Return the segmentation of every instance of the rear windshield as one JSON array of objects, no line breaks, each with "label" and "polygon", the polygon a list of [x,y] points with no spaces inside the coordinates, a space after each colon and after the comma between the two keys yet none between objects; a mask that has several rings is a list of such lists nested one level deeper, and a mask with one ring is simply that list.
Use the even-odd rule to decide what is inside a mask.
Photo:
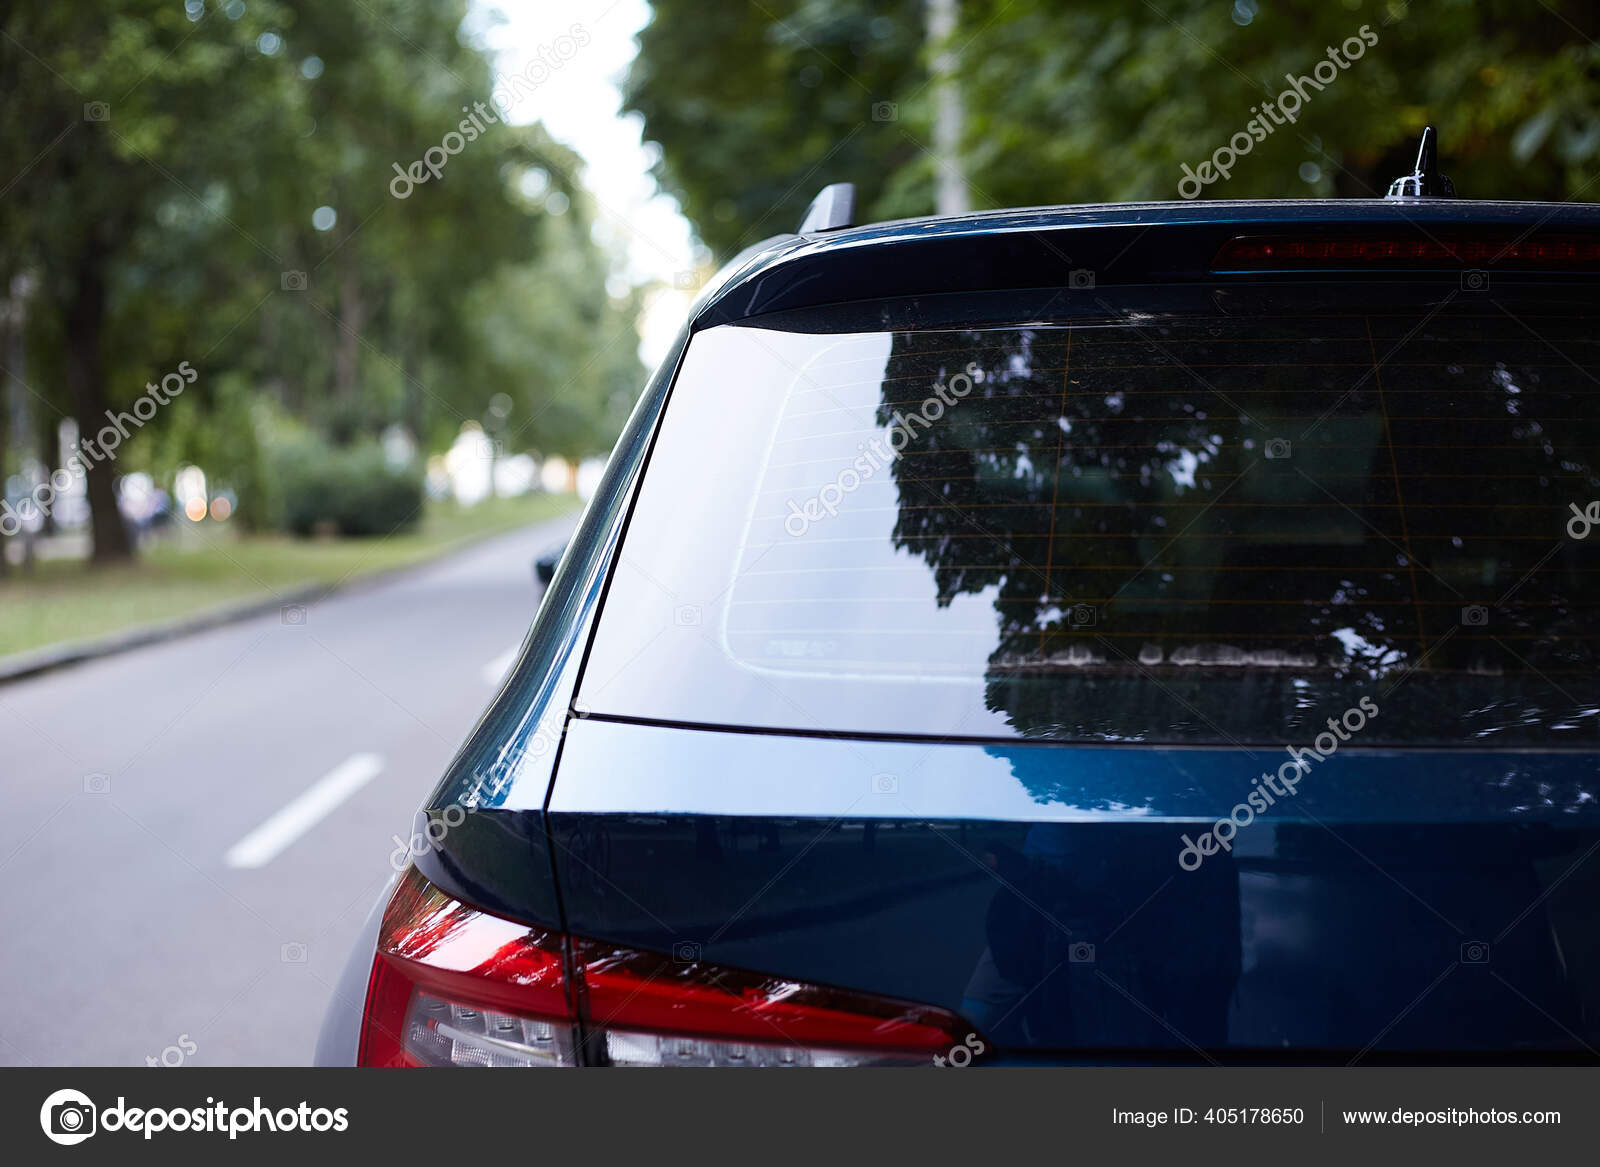
[{"label": "rear windshield", "polygon": [[1119,311],[1107,319],[1060,325],[834,333],[725,325],[695,336],[674,387],[599,625],[579,698],[594,713],[691,723],[829,731],[1116,742],[1294,743],[1367,700],[1361,744],[1594,745],[1599,723],[1593,634],[1600,526],[1595,318],[1586,297],[1472,288],[1420,306],[1355,288],[1305,311],[1284,290],[1191,311]]}]

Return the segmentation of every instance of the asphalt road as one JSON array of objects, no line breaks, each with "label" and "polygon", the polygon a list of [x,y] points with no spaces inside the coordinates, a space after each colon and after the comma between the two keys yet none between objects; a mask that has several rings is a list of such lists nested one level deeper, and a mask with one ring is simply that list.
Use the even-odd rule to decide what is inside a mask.
[{"label": "asphalt road", "polygon": [[0,856],[0,1065],[144,1065],[148,1058],[195,1065],[289,1065],[310,1063],[320,1021],[355,934],[391,871],[392,835],[408,833],[412,814],[483,709],[527,629],[540,595],[531,560],[570,531],[574,517],[526,528],[412,572],[332,596],[305,610],[303,621],[277,613],[0,687],[0,788],[6,793]]}]

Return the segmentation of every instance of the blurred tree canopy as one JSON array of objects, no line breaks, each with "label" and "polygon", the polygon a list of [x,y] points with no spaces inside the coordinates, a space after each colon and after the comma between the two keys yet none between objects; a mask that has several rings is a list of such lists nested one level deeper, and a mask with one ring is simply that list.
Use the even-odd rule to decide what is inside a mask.
[{"label": "blurred tree canopy", "polygon": [[923,170],[921,138],[904,132],[900,102],[914,100],[922,82],[923,0],[899,0],[875,5],[858,0],[786,0],[706,5],[680,0],[656,0],[625,87],[625,103],[645,118],[645,134],[664,149],[656,174],[663,187],[677,195],[704,242],[723,258],[764,237],[793,230],[816,191],[830,181],[853,181],[866,208],[882,205],[892,176],[906,169]]},{"label": "blurred tree canopy", "polygon": [[[1257,116],[1257,110],[1367,25],[1377,42],[1305,102],[1292,124],[1277,126],[1202,197],[1373,197],[1410,166],[1421,126],[1432,121],[1441,130],[1444,170],[1473,198],[1600,200],[1600,12],[1590,0],[1334,0],[1160,0],[1144,4],[1118,0],[959,0],[955,77],[967,112],[960,157],[976,207],[1177,198],[1182,164],[1197,166]],[[856,182],[862,217],[876,219],[931,213],[934,171],[929,149],[933,99],[922,1],[871,6],[856,0],[786,0],[708,7],[686,0],[652,0],[653,14],[628,82],[628,100],[662,150],[657,176],[680,200],[705,242],[722,256],[772,233],[793,229],[816,190],[830,181]]]},{"label": "blurred tree canopy", "polygon": [[[576,156],[533,127],[498,123],[492,62],[461,33],[468,0],[366,0],[350,5],[301,0],[15,0],[0,11],[0,157],[0,294],[10,290],[8,319],[26,318],[26,371],[7,376],[26,401],[40,435],[0,434],[0,482],[19,465],[5,447],[34,451],[53,469],[52,436],[61,417],[76,417],[86,439],[186,360],[199,372],[190,390],[144,426],[154,435],[87,471],[97,561],[126,557],[130,550],[115,507],[114,476],[159,459],[161,469],[209,455],[213,473],[237,475],[242,518],[251,512],[244,489],[264,465],[253,443],[271,430],[262,411],[297,421],[336,446],[369,441],[396,422],[436,449],[503,391],[516,401],[516,448],[576,456],[607,448],[617,429],[618,398],[640,386],[629,301],[607,295],[608,259],[592,241]],[[533,300],[560,313],[560,328],[536,320]],[[618,341],[592,362],[597,330]],[[418,165],[431,149],[438,175]]]}]

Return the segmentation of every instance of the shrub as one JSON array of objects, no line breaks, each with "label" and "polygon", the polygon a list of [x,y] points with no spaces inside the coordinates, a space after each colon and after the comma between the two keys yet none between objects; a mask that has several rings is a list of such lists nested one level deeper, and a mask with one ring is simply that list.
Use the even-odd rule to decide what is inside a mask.
[{"label": "shrub", "polygon": [[422,515],[423,479],[419,466],[394,467],[387,462],[383,450],[375,443],[336,448],[317,438],[302,438],[277,447],[273,456],[278,527],[305,536],[329,528],[344,536],[385,535],[413,527]]}]

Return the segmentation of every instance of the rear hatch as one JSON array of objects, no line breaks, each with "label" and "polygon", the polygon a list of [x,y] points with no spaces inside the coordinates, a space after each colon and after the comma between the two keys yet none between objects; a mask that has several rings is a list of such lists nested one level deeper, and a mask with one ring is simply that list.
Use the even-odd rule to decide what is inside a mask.
[{"label": "rear hatch", "polygon": [[613,573],[547,811],[566,922],[572,932],[946,1007],[1007,1053],[1052,1056],[1278,1057],[1585,1052],[1600,1036],[1594,899],[1600,888],[1594,612],[1597,430],[1593,303],[1587,284],[1452,271],[1448,279],[1299,278],[1097,289],[1088,273],[1019,320],[1005,296],[939,304],[928,327],[865,328],[815,311],[706,330],[690,344]]},{"label": "rear hatch", "polygon": [[1258,751],[867,742],[667,729],[587,720],[571,730],[562,769],[583,782],[559,783],[549,814],[567,916],[572,931],[692,960],[937,1005],[956,1013],[1000,1052],[1072,1058],[1230,1059],[1425,1056],[1448,1051],[1510,1057],[1581,1055],[1595,1042],[1596,943],[1592,756],[1343,751],[1312,767],[1296,791],[1207,855],[1187,858],[1277,758]]},{"label": "rear hatch", "polygon": [[431,880],[482,907],[604,943],[667,954],[685,969],[741,969],[950,1010],[992,1056],[1028,1060],[1592,1059],[1599,1038],[1600,700],[1593,658],[1600,435],[1595,406],[1594,210],[1420,202],[1405,206],[1109,208],[1098,225],[1064,213],[877,228],[785,248],[704,304],[673,379],[652,388],[531,637],[529,654],[434,799],[479,810],[417,861]]}]

